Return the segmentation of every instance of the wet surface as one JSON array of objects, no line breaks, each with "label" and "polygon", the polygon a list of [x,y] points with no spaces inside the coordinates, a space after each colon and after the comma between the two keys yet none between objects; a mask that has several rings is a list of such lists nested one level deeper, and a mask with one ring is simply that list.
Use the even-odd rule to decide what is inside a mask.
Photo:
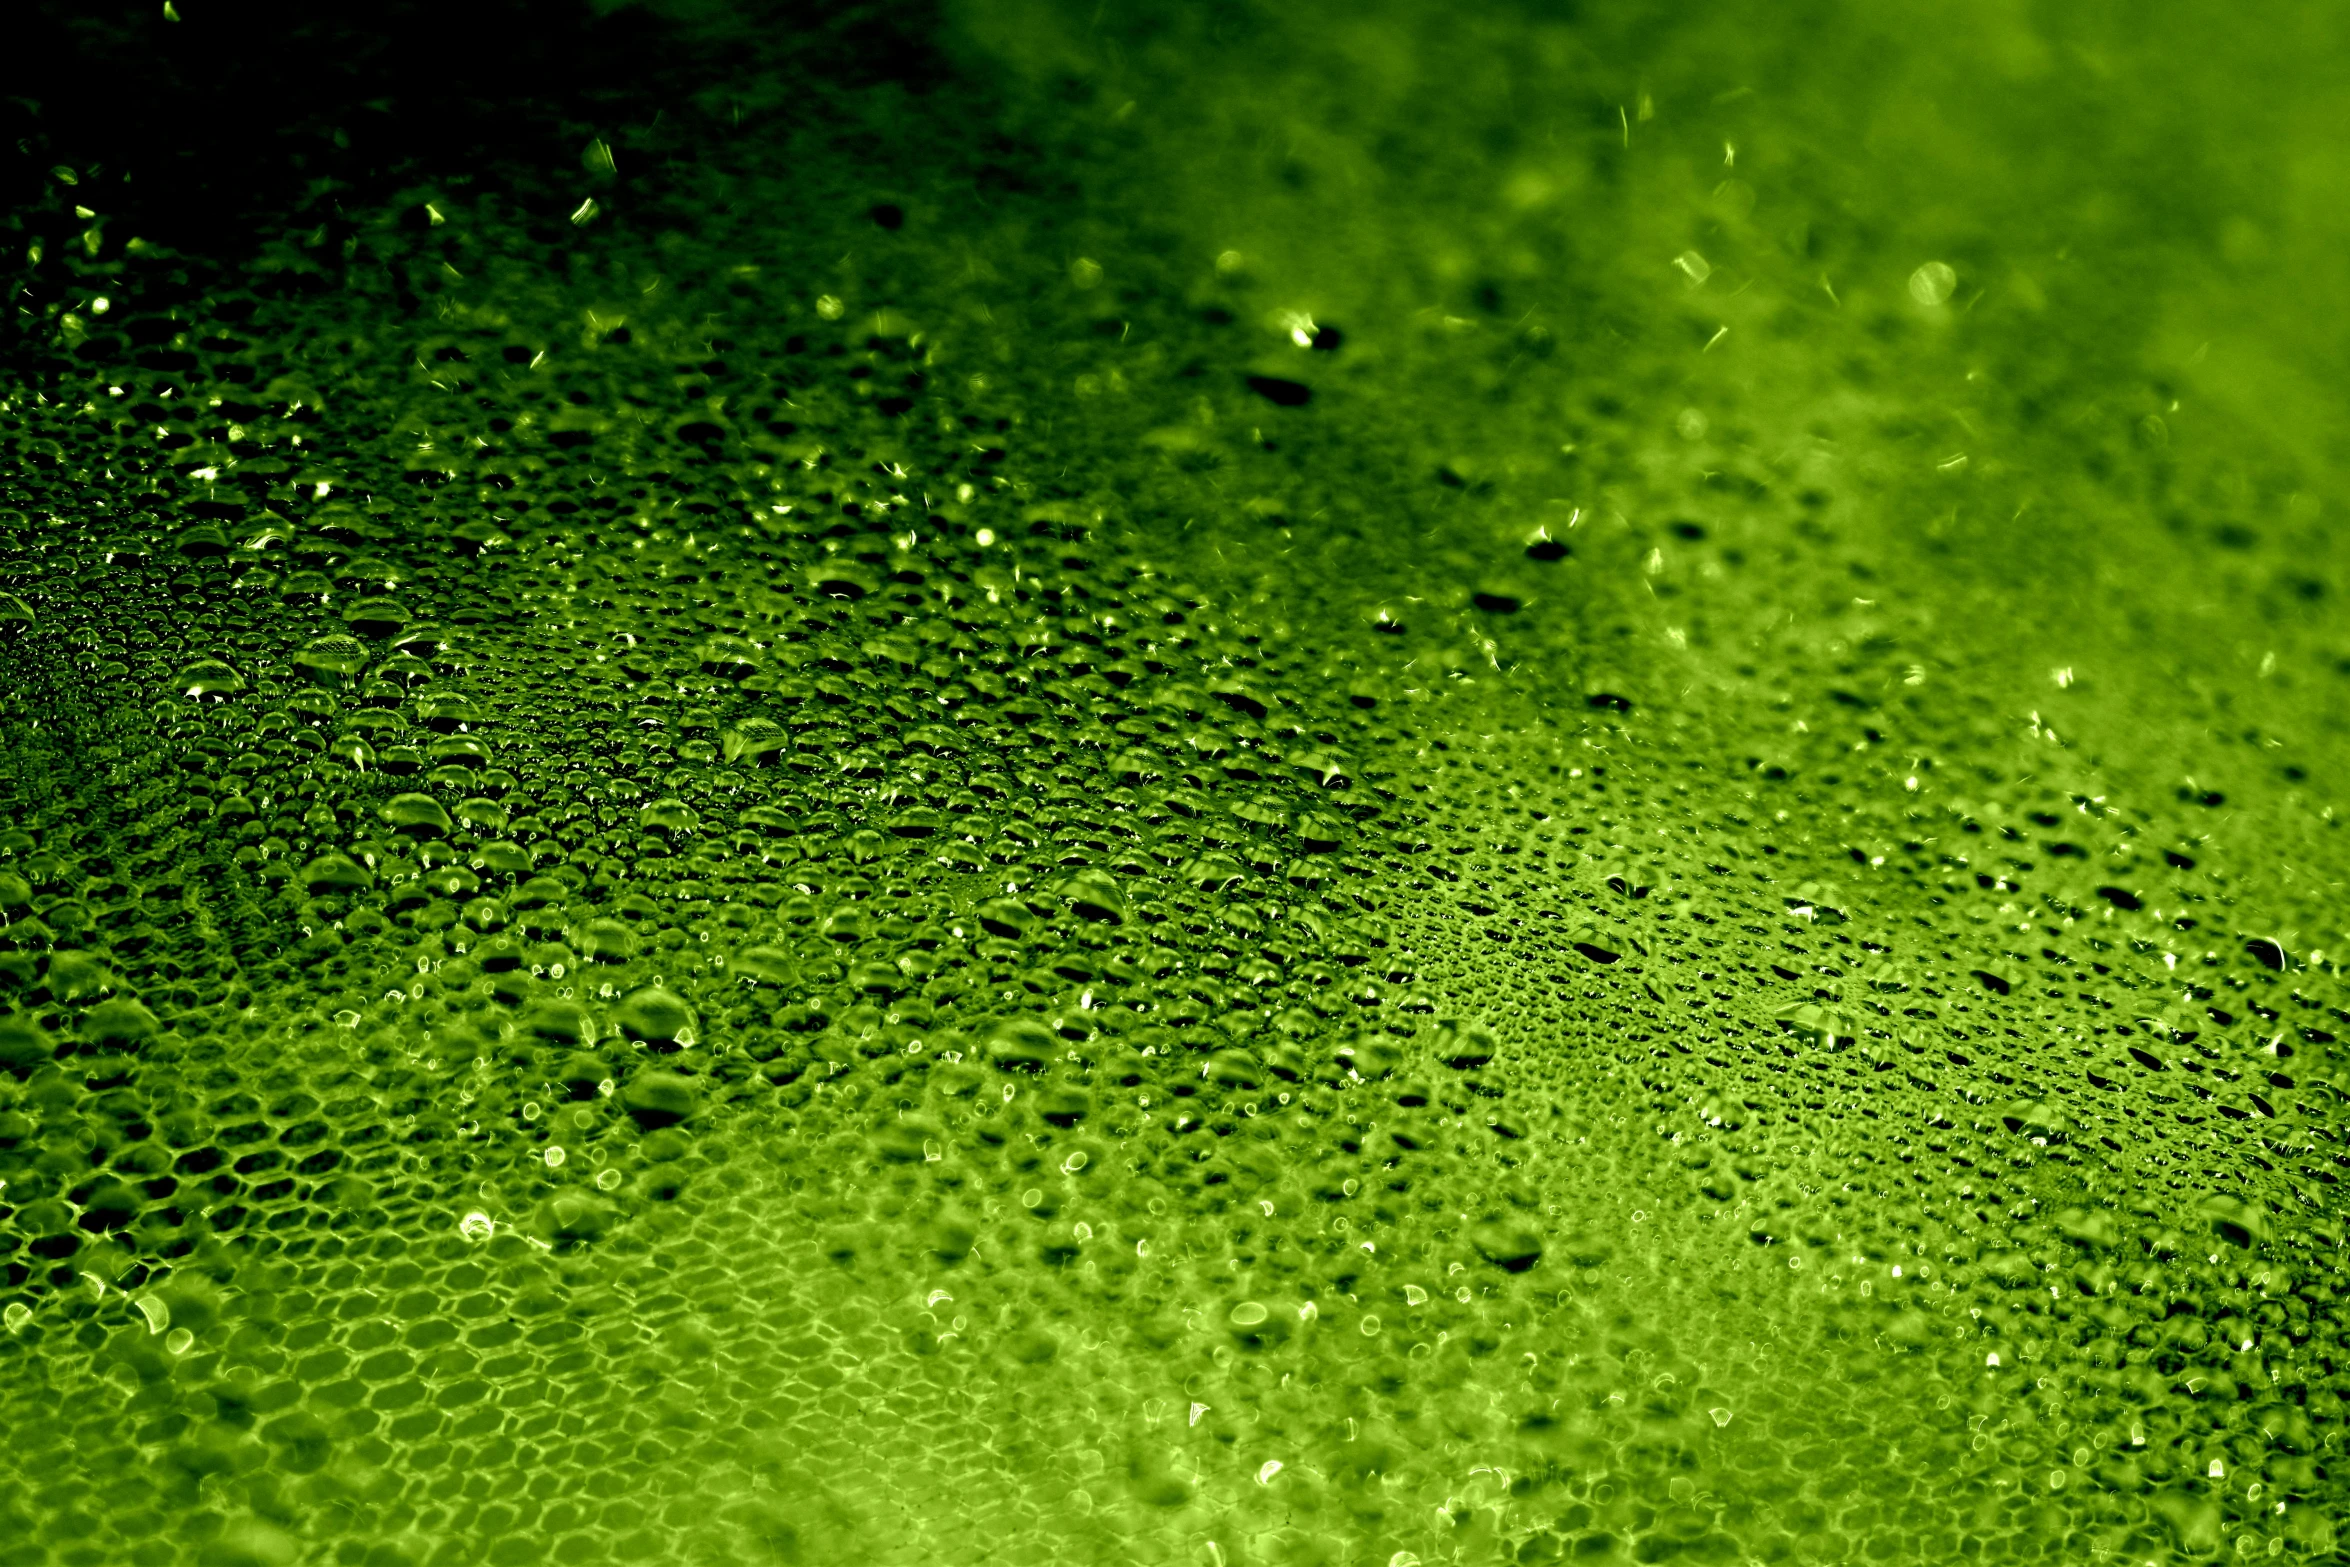
[{"label": "wet surface", "polygon": [[0,558],[0,1428],[0,1562],[1323,1562],[2333,1559],[2343,1405],[2338,770],[2346,682],[2330,372],[2343,334],[2327,23],[1955,8],[1893,34],[1843,12],[1560,20],[1528,9],[957,9],[410,7],[354,22],[190,5],[170,15],[40,14],[15,74]]}]

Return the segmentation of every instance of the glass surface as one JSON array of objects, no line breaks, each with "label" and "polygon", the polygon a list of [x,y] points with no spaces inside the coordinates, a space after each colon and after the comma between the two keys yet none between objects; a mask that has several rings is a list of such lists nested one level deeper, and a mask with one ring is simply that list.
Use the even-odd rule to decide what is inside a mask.
[{"label": "glass surface", "polygon": [[0,546],[0,1567],[654,1564],[2116,1563],[2344,1560],[2344,771],[2350,668],[2342,515],[2350,184],[2342,13],[2315,5],[1103,3],[172,6],[27,6],[6,50]]}]

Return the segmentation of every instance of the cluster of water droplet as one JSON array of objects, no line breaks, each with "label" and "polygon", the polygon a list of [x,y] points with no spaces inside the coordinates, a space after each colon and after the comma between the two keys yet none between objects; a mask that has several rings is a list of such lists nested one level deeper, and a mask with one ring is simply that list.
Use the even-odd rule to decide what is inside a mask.
[{"label": "cluster of water droplet", "polygon": [[[1363,581],[1286,581],[1247,552],[1312,531],[1260,464],[1353,366],[1335,328],[1290,323],[1291,357],[1233,370],[1188,425],[1105,413],[1102,437],[1053,426],[1058,386],[1187,397],[1236,313],[1167,307],[1176,353],[1124,370],[1084,263],[1037,331],[1080,364],[975,372],[901,300],[775,302],[714,341],[690,304],[611,311],[520,289],[422,324],[384,308],[389,357],[300,295],[136,306],[65,327],[45,386],[12,402],[0,859],[0,1265],[6,1268],[0,1529],[61,1560],[924,1560],[1382,1562],[2322,1553],[2335,1549],[2342,997],[2321,955],[2285,950],[2198,857],[2207,790],[2125,806],[1976,735],[1987,776],[1947,795],[1928,754],[1969,724],[1866,633],[1785,640],[1711,709],[1674,699],[1663,645],[1623,628],[1661,596],[1687,626],[1776,617],[1739,572],[1772,547],[1782,581],[1828,580],[1845,567],[1803,475],[1648,463],[1661,437],[1613,403],[1580,411],[1594,468],[1651,473],[1658,526],[1477,512],[1447,524],[1441,556],[1334,528]],[[1199,521],[1142,502],[1199,495],[1203,473],[1241,474],[1265,494]],[[1473,495],[1465,459],[1413,482]],[[733,252],[691,258],[726,290]]]}]

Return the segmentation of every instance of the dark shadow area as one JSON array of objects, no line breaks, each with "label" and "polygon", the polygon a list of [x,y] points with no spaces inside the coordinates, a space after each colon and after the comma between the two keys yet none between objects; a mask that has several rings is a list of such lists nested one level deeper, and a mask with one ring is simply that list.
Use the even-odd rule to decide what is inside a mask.
[{"label": "dark shadow area", "polygon": [[318,7],[273,0],[174,5],[142,4],[35,4],[12,9],[0,87],[0,206],[14,215],[11,270],[22,266],[28,246],[118,248],[130,239],[223,261],[298,223],[332,222],[426,179],[464,179],[469,193],[533,202],[598,180],[621,184],[660,179],[662,159],[642,155],[598,168],[584,148],[625,124],[657,149],[663,120],[726,109],[730,99],[759,99],[768,119],[817,120],[833,96],[889,82],[924,93],[944,78],[934,7],[763,3],[663,11],[635,5],[600,12],[578,0],[405,0],[364,8]]}]

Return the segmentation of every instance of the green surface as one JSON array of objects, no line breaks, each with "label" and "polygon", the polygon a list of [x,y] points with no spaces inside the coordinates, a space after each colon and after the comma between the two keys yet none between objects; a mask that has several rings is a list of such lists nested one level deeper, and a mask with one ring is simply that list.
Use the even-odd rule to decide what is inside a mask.
[{"label": "green surface", "polygon": [[273,98],[257,21],[190,2],[181,20],[74,21],[56,35],[154,96],[53,82],[22,125],[0,511],[0,1563],[1315,1563],[2343,1560],[2345,935],[2336,801],[2350,665],[2338,475],[2346,331],[2340,22],[2316,7],[1653,8],[971,5],[930,13],[487,6],[470,54],[465,14],[394,10],[385,29],[450,77],[301,31]]}]

